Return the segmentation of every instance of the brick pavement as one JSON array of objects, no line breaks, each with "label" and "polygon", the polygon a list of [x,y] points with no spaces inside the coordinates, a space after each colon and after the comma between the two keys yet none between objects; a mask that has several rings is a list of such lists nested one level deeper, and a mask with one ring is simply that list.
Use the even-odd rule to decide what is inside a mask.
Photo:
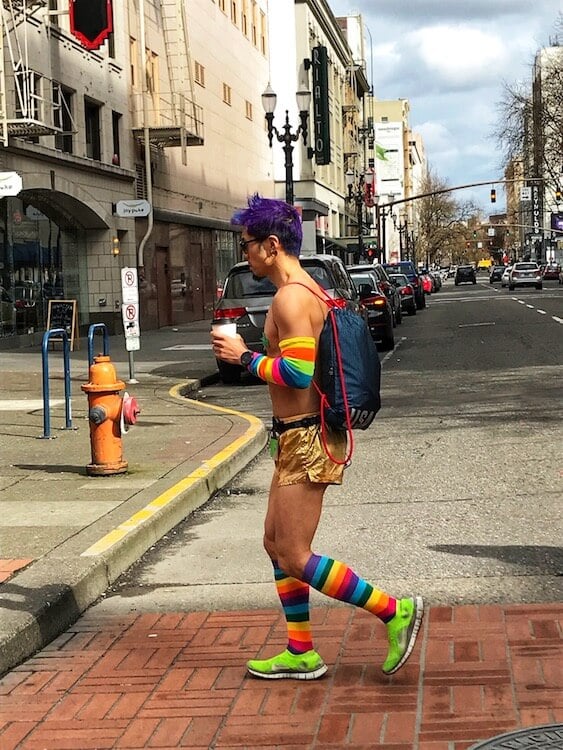
[{"label": "brick pavement", "polygon": [[0,747],[4,750],[66,750],[157,748],[278,748],[345,749],[389,748],[395,750],[465,750],[478,741],[519,728],[563,721],[563,604],[432,607],[426,615],[418,644],[408,664],[391,679],[378,670],[386,648],[381,624],[367,613],[346,607],[318,608],[312,612],[316,644],[330,667],[326,678],[313,682],[255,680],[245,676],[244,661],[251,656],[270,655],[285,646],[285,624],[277,610],[151,614],[103,619],[89,612],[53,643],[0,680]]}]

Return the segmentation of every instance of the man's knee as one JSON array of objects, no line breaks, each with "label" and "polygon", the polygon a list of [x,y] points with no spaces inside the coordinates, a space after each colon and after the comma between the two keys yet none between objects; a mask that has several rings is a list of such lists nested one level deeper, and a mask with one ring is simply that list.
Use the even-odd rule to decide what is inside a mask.
[{"label": "man's knee", "polygon": [[278,565],[287,575],[302,581],[305,567],[311,553],[301,553],[291,550],[278,550]]}]

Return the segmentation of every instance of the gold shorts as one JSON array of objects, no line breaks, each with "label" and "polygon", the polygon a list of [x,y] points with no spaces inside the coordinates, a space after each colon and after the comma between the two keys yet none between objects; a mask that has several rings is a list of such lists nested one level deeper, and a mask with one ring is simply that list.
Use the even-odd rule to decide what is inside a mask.
[{"label": "gold shorts", "polygon": [[[305,483],[342,484],[344,466],[331,460],[325,450],[321,436],[321,426],[318,424],[305,427],[299,427],[288,429],[277,437],[278,443],[274,458],[278,485],[282,486]],[[340,461],[344,460],[346,453],[347,441],[346,432],[334,431],[325,426],[325,442],[331,455]],[[272,439],[276,440],[275,433]]]}]

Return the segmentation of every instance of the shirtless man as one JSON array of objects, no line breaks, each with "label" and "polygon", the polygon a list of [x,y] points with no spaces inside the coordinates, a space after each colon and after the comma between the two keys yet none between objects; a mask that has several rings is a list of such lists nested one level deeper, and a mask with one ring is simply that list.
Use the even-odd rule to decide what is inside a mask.
[{"label": "shirtless man", "polygon": [[[320,402],[313,381],[318,342],[328,307],[302,285],[319,292],[319,288],[298,261],[303,236],[300,218],[294,207],[284,202],[255,195],[248,200],[248,207],[235,213],[232,222],[243,227],[241,245],[254,276],[269,278],[277,289],[265,321],[265,354],[250,352],[240,336],[233,338],[216,332],[212,334],[213,351],[217,357],[231,364],[240,364],[268,383],[273,413],[271,449],[275,462],[264,529],[264,547],[272,562],[276,587],[287,622],[288,642],[286,651],[268,659],[248,661],[247,668],[252,675],[267,679],[317,679],[328,670],[321,657],[314,649],[309,618],[309,586],[335,599],[361,607],[377,616],[386,625],[389,647],[382,669],[387,675],[396,672],[406,661],[413,649],[423,613],[421,597],[396,599],[363,580],[344,563],[312,552],[311,546],[320,518],[324,493],[328,484],[342,484],[343,466],[330,460],[321,443]],[[346,432],[326,432],[327,445],[333,457],[342,460],[346,449]]]}]

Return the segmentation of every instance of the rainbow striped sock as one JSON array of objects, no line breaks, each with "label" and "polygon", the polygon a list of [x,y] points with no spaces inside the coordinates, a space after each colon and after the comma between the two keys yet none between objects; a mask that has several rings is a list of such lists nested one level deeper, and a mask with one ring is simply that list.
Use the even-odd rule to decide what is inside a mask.
[{"label": "rainbow striped sock", "polygon": [[378,616],[383,622],[387,622],[394,616],[396,609],[396,600],[384,592],[376,589],[370,584],[358,576],[345,564],[324,556],[311,554],[303,572],[303,580],[310,584],[315,589],[333,598],[362,608]]},{"label": "rainbow striped sock", "polygon": [[295,654],[305,653],[313,648],[309,616],[309,585],[287,575],[278,567],[277,561],[273,561],[276,588],[282,605],[287,624],[288,638],[288,650]]}]

